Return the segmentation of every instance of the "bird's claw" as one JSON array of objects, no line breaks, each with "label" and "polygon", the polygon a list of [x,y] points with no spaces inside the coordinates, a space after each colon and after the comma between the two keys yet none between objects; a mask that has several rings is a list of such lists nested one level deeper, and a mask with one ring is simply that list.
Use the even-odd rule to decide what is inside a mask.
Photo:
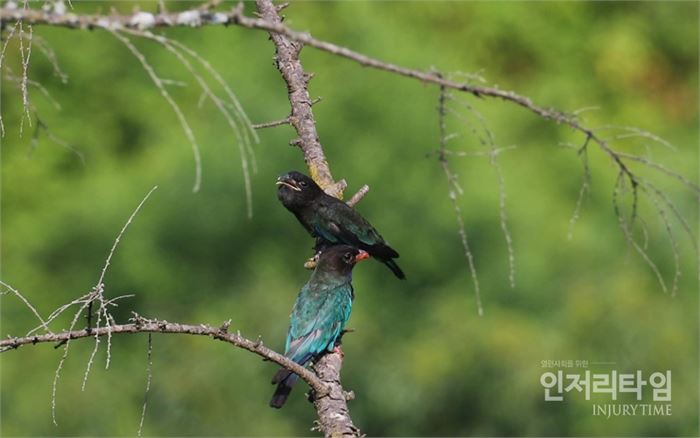
[{"label": "bird's claw", "polygon": [[314,256],[308,259],[304,264],[304,268],[309,269],[315,269],[317,265],[319,258],[320,252],[317,252]]}]

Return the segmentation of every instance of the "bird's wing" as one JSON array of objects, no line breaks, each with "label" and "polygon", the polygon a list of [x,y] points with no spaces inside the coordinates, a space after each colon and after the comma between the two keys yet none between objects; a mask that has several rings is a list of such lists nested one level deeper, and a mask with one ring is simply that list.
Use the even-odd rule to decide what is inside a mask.
[{"label": "bird's wing", "polygon": [[306,362],[312,357],[332,348],[336,340],[342,331],[350,315],[352,303],[352,286],[347,282],[330,290],[313,293],[305,286],[298,298],[291,316],[291,322],[288,335],[285,355],[299,362]]},{"label": "bird's wing", "polygon": [[[339,240],[345,243],[360,247],[371,246],[384,243],[384,239],[370,223],[355,210],[343,202],[329,196],[318,208],[318,219],[314,227],[318,233],[328,240],[332,242]],[[326,235],[330,234],[330,240]]]}]

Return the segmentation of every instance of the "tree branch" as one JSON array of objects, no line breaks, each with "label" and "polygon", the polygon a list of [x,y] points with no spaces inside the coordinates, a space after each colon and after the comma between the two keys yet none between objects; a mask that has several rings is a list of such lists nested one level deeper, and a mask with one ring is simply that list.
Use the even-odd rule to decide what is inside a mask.
[{"label": "tree branch", "polygon": [[350,392],[345,392],[339,382],[343,356],[337,352],[333,352],[322,357],[313,367],[319,379],[326,384],[329,390],[327,394],[321,397],[317,395],[314,399],[314,404],[319,420],[318,428],[323,432],[326,437],[357,437],[361,436],[360,430],[353,424],[346,402],[354,398],[354,394]]},{"label": "tree branch", "polygon": [[[634,158],[610,147],[609,139],[598,134],[603,128],[593,129],[582,125],[574,112],[570,114],[536,104],[527,97],[495,87],[479,86],[466,82],[457,82],[432,71],[415,70],[382,61],[334,44],[313,38],[310,34],[293,30],[282,23],[279,12],[285,5],[275,6],[271,0],[255,0],[261,19],[244,15],[242,2],[228,12],[213,11],[219,0],[211,0],[200,7],[180,12],[168,12],[162,6],[158,13],[138,12],[127,15],[80,15],[59,10],[59,1],[45,9],[18,8],[14,2],[8,2],[0,11],[0,26],[10,23],[54,26],[77,29],[101,28],[117,35],[121,32],[141,32],[157,28],[182,27],[198,27],[212,25],[233,25],[267,31],[276,47],[276,64],[286,84],[292,112],[287,119],[253,126],[257,129],[290,123],[299,137],[291,142],[301,148],[312,177],[329,193],[341,199],[346,184],[344,180],[334,181],[318,136],[308,86],[311,75],[305,72],[299,59],[299,53],[305,45],[351,60],[361,65],[440,86],[443,107],[441,111],[441,146],[439,155],[451,186],[458,192],[460,187],[451,177],[447,163],[446,134],[444,126],[444,97],[447,89],[453,89],[481,98],[496,98],[521,106],[538,116],[567,126],[585,136],[584,151],[589,142],[596,144],[617,165],[619,177],[616,189],[629,182],[634,199],[632,217],[629,223],[618,213],[627,240],[634,244],[628,229],[636,214],[637,188],[645,182],[630,170],[626,160],[638,161],[664,173],[669,173],[663,166],[648,164],[645,158]],[[113,324],[88,330],[80,330],[0,340],[0,352],[26,345],[44,342],[66,342],[78,338],[107,336],[120,333],[176,333],[209,336],[255,353],[299,374],[314,390],[313,401],[319,416],[319,428],[328,436],[358,435],[359,431],[352,423],[346,403],[349,398],[340,385],[341,355],[337,353],[326,354],[314,366],[315,374],[279,354],[241,336],[229,334],[224,327],[218,329],[205,325],[195,326],[139,319],[132,324]],[[356,204],[369,189],[364,185],[348,202],[350,206]],[[697,193],[698,187],[681,176],[675,176]],[[490,157],[494,157],[498,149],[492,149]],[[455,208],[459,219],[460,211],[455,202]],[[662,206],[665,198],[658,200]],[[672,203],[669,208],[675,213]],[[466,247],[466,234],[463,238]]]},{"label": "tree branch", "polygon": [[352,397],[342,389],[339,376],[342,365],[342,356],[338,353],[329,353],[319,359],[314,365],[315,373],[286,357],[264,346],[262,341],[253,341],[244,337],[239,333],[228,333],[228,322],[217,328],[205,324],[193,325],[148,319],[135,314],[130,324],[117,324],[94,328],[20,337],[11,337],[0,341],[0,353],[20,348],[21,346],[45,343],[63,343],[82,338],[94,338],[122,334],[151,333],[172,334],[182,334],[204,336],[225,342],[256,354],[298,374],[312,389],[312,399],[318,415],[318,428],[326,436],[358,436],[359,432],[350,419],[346,401]]},{"label": "tree branch", "polygon": [[[276,8],[271,0],[255,0],[258,10],[276,48],[276,65],[287,85],[288,95],[291,106],[290,122],[297,132],[299,138],[291,143],[299,146],[302,150],[312,178],[327,192],[332,195],[341,198],[346,185],[344,179],[336,183],[333,178],[319,139],[312,110],[312,101],[308,91],[308,86],[311,76],[305,72],[299,59],[299,53],[303,47],[300,43],[292,41],[286,34],[275,30],[284,27],[281,23],[281,19]],[[236,18],[237,22],[243,25],[254,27],[261,24],[241,16]]]},{"label": "tree branch", "polygon": [[[7,5],[0,9],[0,24],[14,21],[40,25],[47,25],[77,29],[103,28],[115,34],[121,29],[133,29],[141,31],[154,28],[175,27],[198,27],[210,25],[237,25],[248,28],[269,31],[276,48],[276,56],[277,66],[287,85],[289,98],[292,109],[290,116],[286,121],[294,127],[299,137],[291,143],[300,147],[303,151],[306,163],[312,177],[329,194],[341,198],[347,185],[344,179],[336,182],[333,178],[320,142],[311,108],[313,104],[308,91],[308,85],[311,75],[305,73],[298,56],[304,43],[320,48],[334,45],[327,43],[314,44],[306,41],[311,36],[293,31],[284,26],[278,14],[278,9],[270,0],[256,2],[262,19],[248,17],[243,14],[243,3],[239,3],[235,8],[228,12],[219,12],[211,11],[212,4],[180,12],[168,12],[162,9],[156,14],[145,12],[136,12],[130,15],[80,15],[54,11],[12,7]],[[362,190],[357,196],[354,203],[358,203],[363,195]],[[264,125],[259,127],[275,126],[278,124]]]},{"label": "tree branch", "polygon": [[283,125],[287,125],[291,124],[289,116],[287,118],[269,122],[265,122],[257,124],[253,124],[252,127],[255,129],[261,129],[274,127]]},{"label": "tree branch", "polygon": [[262,18],[254,18],[244,15],[242,2],[229,12],[215,12],[207,8],[198,8],[176,13],[161,12],[157,14],[139,12],[129,15],[81,15],[41,10],[23,9],[6,6],[0,9],[0,24],[19,20],[36,25],[49,25],[83,29],[102,28],[115,30],[124,27],[142,30],[159,27],[222,25],[235,25],[252,29],[264,30],[270,33],[277,49],[277,64],[287,84],[292,111],[290,121],[299,134],[299,139],[294,144],[301,147],[313,178],[330,194],[340,197],[346,185],[344,180],[334,182],[317,134],[307,87],[310,77],[304,72],[297,56],[304,44],[354,61],[364,66],[385,71],[443,87],[469,93],[479,98],[488,97],[501,99],[521,106],[541,117],[563,124],[585,135],[587,139],[595,143],[607,154],[630,183],[635,194],[639,182],[618,153],[611,149],[606,140],[598,135],[594,130],[579,123],[575,116],[550,108],[537,105],[529,98],[507,90],[453,81],[433,72],[410,69],[376,59],[335,44],[313,38],[310,34],[293,30],[283,24],[276,8],[270,0],[255,0]]},{"label": "tree branch", "polygon": [[346,202],[349,206],[353,207],[368,193],[370,189],[368,185],[364,185]]},{"label": "tree branch", "polygon": [[[308,83],[312,76],[305,72],[299,59],[299,54],[303,45],[294,42],[281,33],[270,31],[270,36],[276,48],[276,65],[287,85],[288,95],[291,107],[291,113],[288,119],[300,138],[292,144],[296,144],[302,149],[306,163],[312,177],[329,194],[341,198],[346,185],[344,180],[335,183],[319,139],[312,110],[313,103],[308,91]],[[314,397],[314,402],[319,418],[319,427],[326,436],[359,436],[359,429],[354,425],[350,416],[345,393],[340,385],[324,397]],[[340,382],[340,371],[342,367],[342,355],[336,351],[325,355],[313,366],[317,373],[326,383]],[[282,26],[278,10],[271,0],[256,0],[257,9],[262,18],[275,26]]]},{"label": "tree branch", "polygon": [[264,346],[262,342],[249,340],[238,333],[228,333],[226,325],[216,328],[205,324],[193,325],[147,319],[137,315],[132,319],[133,323],[125,324],[119,324],[94,328],[20,337],[11,337],[0,341],[0,353],[15,349],[25,345],[33,345],[41,343],[59,343],[82,338],[92,338],[120,334],[151,333],[174,334],[184,334],[204,336],[223,341],[256,354],[294,372],[310,385],[318,396],[323,396],[330,391],[328,384],[322,381],[313,372],[282,355]]}]

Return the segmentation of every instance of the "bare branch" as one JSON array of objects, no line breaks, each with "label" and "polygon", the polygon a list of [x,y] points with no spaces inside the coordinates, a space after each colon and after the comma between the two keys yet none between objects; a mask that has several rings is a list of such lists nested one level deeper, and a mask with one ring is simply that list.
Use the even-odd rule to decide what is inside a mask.
[{"label": "bare branch", "polygon": [[[668,289],[659,268],[649,256],[644,247],[640,246],[634,238],[631,228],[631,220],[629,223],[625,217],[621,209],[620,200],[621,195],[626,191],[625,180],[625,176],[624,172],[620,171],[615,184],[612,198],[614,211],[618,219],[619,224],[628,245],[636,251],[647,264],[655,275],[664,293],[668,293]],[[632,218],[634,218],[634,211],[636,208],[636,190],[633,194],[633,214]]]},{"label": "bare branch", "polygon": [[[302,150],[312,178],[327,192],[332,195],[341,198],[346,185],[344,181],[335,182],[333,178],[319,139],[312,110],[312,101],[308,91],[308,85],[310,77],[304,70],[298,56],[302,46],[299,42],[294,42],[284,33],[274,30],[283,26],[277,10],[271,0],[257,0],[256,4],[265,24],[270,24],[269,32],[276,49],[276,65],[287,85],[291,111],[289,119],[299,136],[298,145]],[[258,20],[251,21],[247,18],[245,21],[252,25]]]},{"label": "bare branch", "polygon": [[[667,212],[673,213],[692,237],[690,227],[667,196],[632,172],[627,162],[635,161],[675,178],[696,192],[700,189],[687,179],[645,158],[616,151],[609,145],[611,140],[598,134],[609,127],[593,129],[586,126],[577,118],[583,109],[570,114],[538,105],[527,97],[495,87],[473,85],[474,81],[485,82],[479,75],[466,76],[466,82],[452,81],[433,71],[414,70],[381,61],[343,47],[316,39],[307,33],[296,31],[284,25],[279,13],[286,5],[274,6],[271,0],[256,0],[261,19],[244,16],[242,3],[228,13],[215,11],[221,0],[210,0],[196,8],[176,13],[169,13],[161,0],[158,13],[138,12],[128,15],[80,15],[67,12],[61,0],[42,10],[30,10],[24,0],[24,8],[0,7],[0,24],[16,23],[9,33],[8,41],[17,29],[23,71],[19,83],[24,109],[20,131],[26,115],[29,120],[28,71],[34,25],[47,25],[81,29],[101,28],[111,33],[133,53],[176,114],[193,149],[196,169],[194,192],[201,184],[201,163],[198,144],[181,110],[166,89],[167,81],[159,77],[146,58],[125,34],[149,38],[158,42],[177,57],[181,64],[195,77],[203,91],[203,97],[209,97],[224,116],[238,139],[250,214],[251,191],[246,156],[250,157],[254,173],[256,166],[251,138],[258,142],[256,130],[291,123],[299,138],[291,142],[302,150],[311,175],[329,194],[342,198],[346,182],[334,180],[318,136],[308,86],[311,75],[303,70],[298,54],[305,45],[351,60],[361,65],[440,86],[440,139],[439,160],[447,178],[450,198],[456,213],[461,241],[472,277],[479,315],[483,314],[478,279],[457,197],[463,194],[457,176],[450,168],[447,156],[487,155],[498,177],[501,226],[508,246],[510,279],[514,285],[514,259],[512,241],[507,225],[505,186],[502,172],[495,156],[505,148],[497,148],[491,133],[477,114],[486,135],[479,138],[489,148],[488,152],[454,152],[445,148],[449,137],[445,125],[447,89],[453,89],[481,98],[493,98],[516,104],[538,116],[567,126],[585,136],[584,154],[589,142],[598,146],[618,168],[618,178],[613,195],[613,204],[626,240],[651,267],[665,292],[666,286],[659,270],[646,253],[647,229],[643,219],[639,218],[646,242],[641,247],[634,239],[632,228],[637,217],[638,187],[651,197],[671,239],[676,263],[676,273],[673,280],[673,294],[679,277],[677,242],[673,236]],[[218,329],[205,325],[193,326],[148,320],[136,316],[133,324],[116,324],[107,309],[119,298],[104,300],[104,276],[120,237],[138,210],[140,204],[117,238],[107,259],[98,283],[90,292],[55,310],[46,320],[18,293],[42,324],[24,337],[0,341],[0,352],[31,343],[56,342],[65,344],[64,352],[55,374],[52,392],[52,413],[55,423],[55,398],[57,382],[72,339],[95,337],[95,347],[89,359],[83,382],[84,387],[101,337],[107,336],[107,366],[109,366],[111,335],[118,333],[149,333],[148,378],[138,435],[142,430],[151,375],[151,333],[180,333],[212,337],[256,353],[297,373],[312,386],[321,429],[328,436],[360,434],[349,416],[346,402],[349,398],[338,382],[343,357],[335,352],[322,357],[314,366],[318,375],[263,347],[261,342],[254,342],[227,332],[228,325]],[[198,27],[209,25],[232,25],[267,31],[275,44],[277,66],[287,86],[291,115],[283,120],[254,125],[250,123],[233,93],[217,72],[195,52],[176,41],[149,33],[151,29],[181,26]],[[101,304],[97,312],[97,327],[74,331],[80,314],[96,300]],[[225,89],[228,100],[215,95],[191,63],[195,59]],[[51,333],[46,325],[64,312],[78,307],[67,332]],[[570,232],[578,218],[583,200],[589,189],[590,172],[584,155],[584,180],[570,225]],[[671,147],[661,139],[644,131],[622,127],[625,132],[611,139],[640,137]],[[619,207],[619,197],[626,192],[628,182],[632,192],[631,214],[629,221]],[[369,187],[363,186],[348,202],[352,207],[367,193]],[[48,56],[56,72],[60,72],[52,52],[39,48]],[[43,327],[48,334],[28,336]],[[0,54],[0,66],[7,46],[7,40]],[[0,130],[5,134],[0,114]],[[24,25],[30,30],[25,34]]]},{"label": "bare branch", "polygon": [[[24,24],[22,21],[18,21],[19,29],[19,33],[18,37],[19,41],[19,50],[21,59],[22,69],[20,88],[22,97],[23,113],[20,122],[19,133],[22,138],[25,118],[31,127],[30,105],[29,92],[27,84],[28,80],[28,73],[32,47],[33,28],[30,24],[28,36],[24,34]],[[28,0],[23,0],[23,10],[28,10]]]},{"label": "bare branch", "polygon": [[670,170],[664,166],[645,157],[627,153],[616,151],[615,153],[622,158],[641,163],[648,167],[656,170],[679,181],[691,190],[700,195],[700,187],[682,175],[679,174]]},{"label": "bare branch", "polygon": [[[302,92],[296,98],[290,92],[290,101],[294,101],[299,105],[308,103],[307,80],[304,76],[299,61],[293,62],[302,46],[310,46],[337,56],[347,58],[364,66],[385,71],[443,87],[468,93],[481,98],[487,97],[505,100],[523,107],[539,116],[565,125],[588,136],[616,161],[625,175],[630,176],[627,169],[609,148],[605,139],[595,134],[597,130],[581,125],[577,118],[578,113],[570,114],[537,105],[530,99],[514,92],[492,87],[479,86],[447,79],[434,71],[423,71],[410,69],[375,59],[341,46],[313,38],[310,34],[296,31],[284,25],[279,17],[277,9],[270,0],[257,0],[258,8],[263,18],[254,18],[243,15],[242,3],[227,13],[195,9],[172,14],[164,13],[153,15],[146,21],[134,20],[135,15],[114,15],[105,16],[97,15],[51,14],[41,10],[0,8],[0,22],[9,22],[23,20],[32,24],[41,24],[85,29],[90,28],[103,28],[108,29],[131,28],[142,29],[158,27],[221,25],[236,25],[248,28],[269,31],[278,49],[278,61],[282,61],[282,66],[291,67],[295,77],[293,83],[301,86]],[[653,135],[637,129],[622,127],[635,133],[664,143],[664,141]],[[313,115],[309,120],[313,126]],[[292,121],[297,124],[303,121]]]},{"label": "bare branch", "polygon": [[[142,207],[151,195],[158,188],[155,185],[145,196],[137,206],[127,220],[118,234],[109,252],[97,283],[93,288],[87,304],[87,308],[88,330],[90,330],[90,324],[92,313],[92,308],[93,302],[97,301],[99,305],[97,312],[96,328],[100,328],[103,321],[107,330],[107,356],[105,368],[108,368],[111,360],[111,315],[109,314],[108,307],[115,300],[105,300],[104,291],[105,287],[104,278],[111,262],[111,260],[125,232]],[[84,391],[95,357],[99,348],[100,340],[99,336],[95,332],[95,344],[88,360],[84,374],[81,390]],[[70,330],[72,330],[76,323],[78,318],[82,311],[82,307],[75,315]],[[67,355],[69,341],[66,341],[64,355],[64,359]],[[59,376],[60,366],[56,374],[56,383]],[[53,393],[55,398],[55,383]],[[53,404],[55,407],[55,399]]]},{"label": "bare branch", "polygon": [[[630,182],[635,193],[637,183],[633,174],[622,160],[621,156],[610,148],[606,139],[598,135],[596,130],[582,125],[577,118],[578,113],[570,114],[537,105],[527,97],[495,87],[479,86],[447,79],[433,71],[428,72],[410,69],[375,59],[341,46],[313,38],[307,33],[295,31],[282,23],[276,7],[268,0],[257,0],[258,8],[262,18],[254,18],[243,15],[242,2],[229,12],[212,12],[208,8],[194,9],[177,13],[162,12],[156,15],[142,12],[130,15],[84,15],[51,13],[43,10],[0,8],[0,23],[24,21],[36,25],[40,24],[84,29],[93,28],[102,28],[113,32],[117,29],[129,28],[142,30],[158,27],[221,25],[235,25],[269,32],[277,49],[277,65],[289,87],[289,97],[292,104],[292,116],[290,120],[299,134],[298,144],[303,150],[312,175],[326,191],[339,197],[345,187],[344,181],[334,182],[317,135],[307,87],[309,76],[305,74],[298,59],[298,53],[304,45],[346,58],[365,66],[389,72],[446,88],[468,93],[481,98],[494,98],[508,101],[524,108],[539,116],[567,126],[582,133],[606,153]],[[656,136],[631,128],[631,133],[659,141]]]},{"label": "bare branch", "polygon": [[668,196],[668,195],[653,184],[643,178],[639,178],[642,185],[642,189],[648,193],[651,192],[651,197],[656,196],[664,203],[681,224],[689,239],[693,248],[697,254],[699,252],[697,239],[694,234],[690,226],[676,205]]},{"label": "bare branch", "polygon": [[671,287],[671,296],[675,298],[678,288],[678,282],[682,273],[680,267],[680,257],[678,244],[674,236],[671,224],[667,215],[666,211],[658,200],[653,196],[649,197],[656,208],[658,214],[664,225],[668,239],[669,239],[674,260],[674,274]]},{"label": "bare branch", "polygon": [[141,436],[144,422],[147,404],[151,384],[152,376],[152,333],[148,333],[148,338],[147,361],[147,379],[142,408],[141,416],[138,429],[137,436]]},{"label": "bare branch", "polygon": [[328,389],[327,393],[320,397],[314,393],[313,402],[319,418],[318,426],[320,430],[327,437],[358,437],[363,436],[358,428],[353,423],[346,402],[352,399],[352,393],[345,392],[342,387],[338,384],[343,357],[340,353],[332,352],[321,357],[313,367],[320,381],[324,383]]},{"label": "bare branch", "polygon": [[651,140],[656,143],[660,144],[673,151],[677,150],[671,143],[660,137],[654,134],[632,126],[604,125],[594,129],[599,132],[605,130],[620,130],[625,132],[625,134],[619,134],[614,136],[615,139],[638,138],[646,138]]},{"label": "bare branch", "polygon": [[63,71],[58,62],[58,59],[54,51],[44,39],[38,35],[34,35],[32,39],[33,43],[46,58],[53,67],[54,75],[58,77],[63,84],[68,83],[68,75]]},{"label": "bare branch", "polygon": [[154,186],[145,196],[137,206],[128,219],[117,236],[111,248],[102,270],[97,284],[98,286],[104,284],[104,279],[107,270],[109,266],[114,253],[122,237],[126,230],[140,210],[145,203],[151,195],[159,186]]},{"label": "bare branch", "polygon": [[[248,153],[250,153],[253,163],[255,162],[254,153],[251,148],[247,127],[249,123],[245,117],[243,120],[243,128],[239,127],[235,118],[240,117],[236,114],[244,113],[241,107],[239,111],[234,111],[235,115],[229,114],[229,109],[224,103],[211,89],[204,79],[198,74],[189,61],[178,49],[181,49],[191,55],[195,56],[196,60],[203,61],[195,52],[182,44],[162,36],[155,35],[147,31],[124,30],[127,33],[156,41],[176,57],[181,64],[185,67],[196,80],[203,92],[205,96],[209,97],[228,123],[232,131],[236,137],[241,159],[241,164],[244,182],[248,218],[252,218],[253,214],[252,187],[250,173],[248,167]],[[233,102],[237,102],[234,95],[220,76],[218,76],[221,83],[228,89],[229,95],[233,97]],[[257,166],[254,164],[254,171],[257,171]],[[215,71],[209,66],[210,71]],[[245,135],[241,135],[242,130]]]},{"label": "bare branch", "polygon": [[[276,48],[276,65],[286,83],[291,109],[289,118],[299,137],[297,144],[302,150],[312,178],[328,193],[341,199],[346,185],[344,180],[334,181],[319,139],[312,110],[313,102],[308,91],[308,83],[312,76],[304,72],[299,56],[302,45],[291,41],[283,34],[270,31],[270,36]],[[320,426],[325,436],[359,436],[359,431],[354,425],[350,416],[345,395],[339,385],[335,391],[331,390],[325,397],[314,396],[314,402],[319,418]],[[343,356],[335,352],[326,355],[315,364],[316,373],[326,382],[339,382]],[[266,22],[283,27],[278,8],[269,0],[256,0],[257,9]],[[242,9],[239,3],[238,11]]]},{"label": "bare branch", "polygon": [[198,192],[201,184],[201,159],[199,147],[193,132],[182,111],[178,105],[168,92],[161,79],[156,73],[152,66],[148,62],[145,56],[133,44],[129,39],[122,35],[117,31],[110,28],[105,28],[113,35],[126,46],[133,55],[138,59],[142,66],[158,89],[163,97],[171,107],[175,113],[192,148],[195,164],[195,180],[193,188],[193,192]]},{"label": "bare branch", "polygon": [[[488,126],[484,117],[478,110],[468,103],[455,99],[442,88],[440,93],[444,93],[443,112],[453,114],[470,126],[472,132],[479,140],[482,145],[486,146],[489,150],[486,154],[489,158],[489,163],[496,174],[499,192],[499,219],[501,228],[506,244],[508,256],[508,275],[510,286],[515,288],[515,254],[512,241],[512,237],[508,225],[506,206],[506,196],[505,181],[500,164],[497,159],[500,152],[507,148],[497,148],[494,134]],[[476,120],[479,125],[475,127],[473,123],[466,117],[459,112],[447,107],[446,102],[447,98],[462,105]],[[441,144],[444,152],[449,136],[447,134]]]},{"label": "bare branch", "polygon": [[[251,352],[277,364],[299,375],[312,388],[312,398],[318,414],[320,427],[326,436],[358,436],[359,432],[350,419],[347,407],[348,396],[341,386],[339,376],[343,357],[338,353],[329,353],[320,358],[313,366],[317,374],[286,357],[264,346],[260,340],[254,341],[244,337],[238,332],[234,334],[227,331],[231,321],[226,322],[220,327],[215,327],[204,324],[193,325],[167,322],[163,320],[150,320],[135,314],[130,324],[112,324],[108,326],[89,329],[74,330],[21,337],[11,337],[0,341],[0,353],[26,346],[47,343],[59,343],[66,342],[66,348],[71,340],[122,334],[150,333],[171,334],[183,334],[201,336],[216,339]],[[57,381],[67,354],[67,347],[56,371],[52,393],[52,411],[55,411],[55,394]],[[86,307],[88,303],[84,303],[77,315]],[[149,343],[149,370],[151,365]],[[147,391],[150,386],[147,382]]]},{"label": "bare branch", "polygon": [[291,124],[290,117],[286,117],[286,118],[274,121],[257,124],[252,125],[254,129],[261,129]]},{"label": "bare branch", "polygon": [[349,206],[353,207],[368,193],[370,189],[368,185],[364,185],[346,202]]},{"label": "bare branch", "polygon": [[53,343],[97,336],[102,337],[111,332],[113,335],[141,333],[184,334],[208,337],[222,341],[256,354],[296,373],[305,381],[321,396],[328,393],[328,387],[311,371],[288,358],[264,346],[259,342],[250,340],[237,333],[229,333],[205,324],[193,325],[174,323],[158,320],[149,320],[136,315],[133,319],[134,323],[113,325],[109,327],[103,327],[90,329],[74,330],[23,337],[10,338],[0,341],[0,352],[4,352],[27,345],[46,343]]},{"label": "bare branch", "polygon": [[35,119],[35,130],[31,140],[31,147],[33,152],[37,148],[40,135],[42,131],[49,141],[68,150],[77,156],[83,166],[85,163],[85,158],[82,152],[54,134],[42,119],[41,119],[36,111],[34,111]]},{"label": "bare branch", "polygon": [[473,255],[470,248],[462,214],[457,199],[458,195],[462,195],[463,191],[458,182],[457,177],[451,170],[449,166],[449,162],[445,153],[448,137],[445,118],[447,113],[446,109],[447,91],[445,87],[441,85],[438,103],[439,143],[438,159],[442,167],[448,182],[449,197],[453,206],[458,224],[458,231],[473,282],[478,315],[483,316],[483,307],[481,299],[479,283]]},{"label": "bare branch", "polygon": [[51,333],[51,330],[48,328],[47,323],[41,316],[36,309],[19,291],[8,284],[0,280],[0,285],[4,287],[11,292],[16,296],[25,304],[41,323],[40,327],[44,328],[45,332]]},{"label": "bare branch", "polygon": [[[70,336],[65,341],[64,351],[55,372],[52,384],[51,399],[51,407],[52,421],[54,425],[57,425],[56,412],[56,400],[57,388],[63,366],[68,356],[70,344]],[[69,327],[68,332],[71,332],[77,323],[78,319],[84,310],[88,308],[94,298],[91,295],[90,298],[83,303],[74,316]],[[89,336],[91,332],[90,329],[86,329],[86,334]],[[0,341],[0,352],[3,352],[2,344]],[[38,343],[38,340],[33,343]],[[102,329],[109,329],[107,327]]]},{"label": "bare branch", "polygon": [[567,239],[570,240],[573,238],[573,234],[574,228],[580,216],[582,206],[584,199],[590,190],[591,176],[588,157],[588,151],[587,147],[590,139],[588,136],[583,145],[579,150],[579,154],[581,158],[583,167],[583,178],[581,186],[574,211],[569,221],[569,227],[567,235]]}]

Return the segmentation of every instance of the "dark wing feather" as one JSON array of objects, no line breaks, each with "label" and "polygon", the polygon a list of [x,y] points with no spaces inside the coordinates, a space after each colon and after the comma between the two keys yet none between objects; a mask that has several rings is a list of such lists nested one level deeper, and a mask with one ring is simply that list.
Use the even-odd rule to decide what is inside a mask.
[{"label": "dark wing feather", "polygon": [[317,218],[314,228],[321,229],[325,233],[329,233],[344,243],[360,247],[371,247],[377,244],[384,243],[384,239],[368,221],[355,210],[343,202],[330,196],[325,196],[316,206]]},{"label": "dark wing feather", "polygon": [[[389,246],[375,228],[355,210],[343,202],[330,196],[323,196],[314,204],[315,212],[312,227],[315,233],[320,239],[332,244],[339,242],[355,246],[366,251],[373,257],[384,263],[399,279],[404,279],[405,275],[393,259],[400,257],[398,252]],[[317,244],[316,249],[322,249],[323,245]]]}]

